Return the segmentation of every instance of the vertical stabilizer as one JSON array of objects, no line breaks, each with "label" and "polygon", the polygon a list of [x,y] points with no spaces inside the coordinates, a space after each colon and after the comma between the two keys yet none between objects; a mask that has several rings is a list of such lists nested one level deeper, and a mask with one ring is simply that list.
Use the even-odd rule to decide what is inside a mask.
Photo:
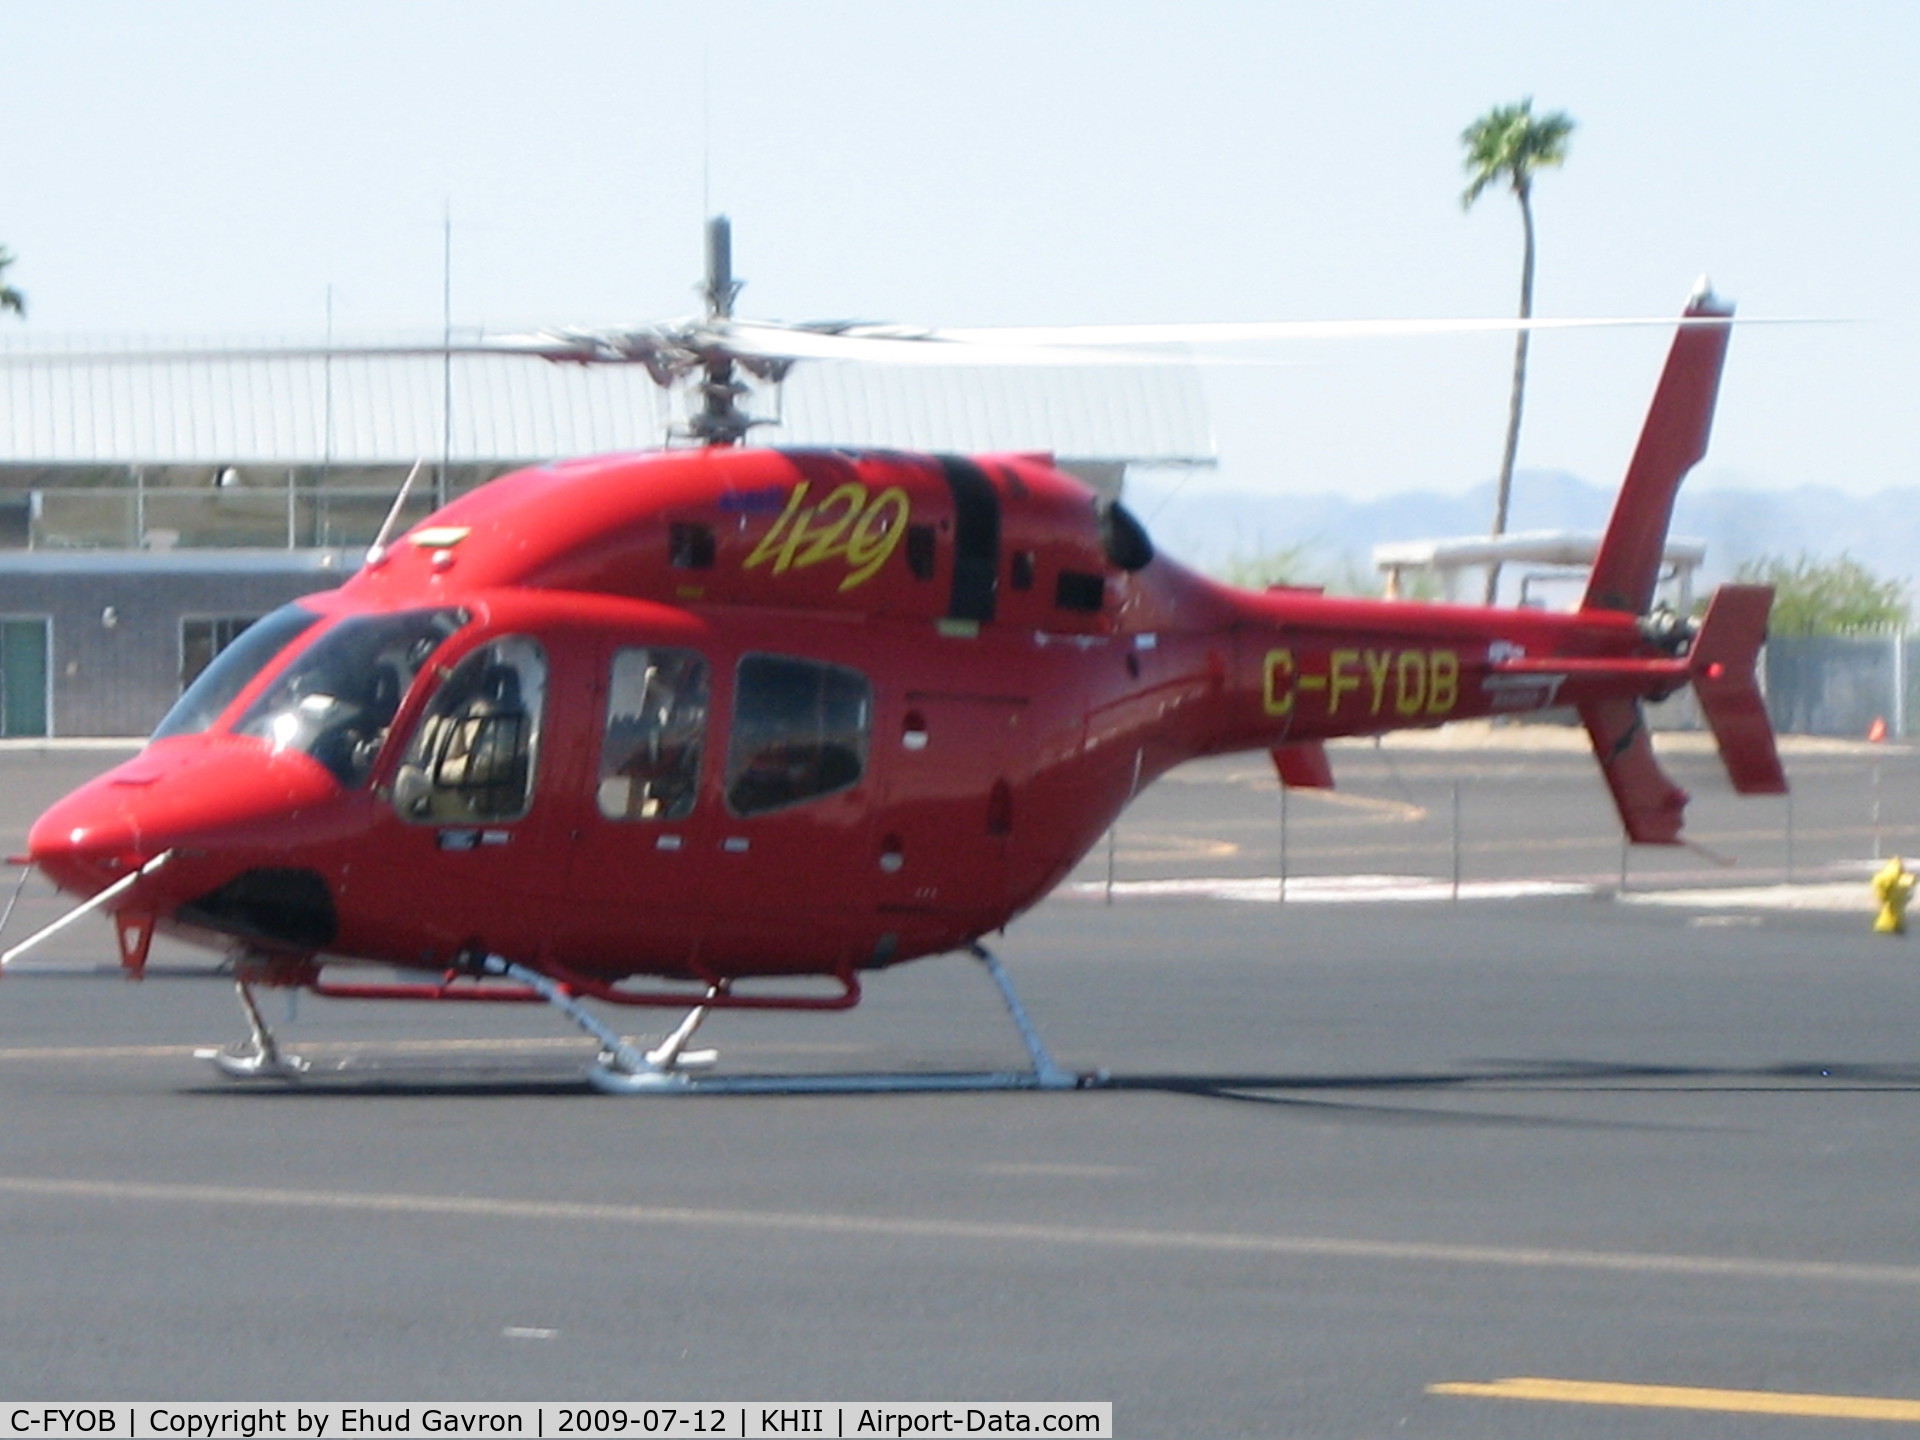
[{"label": "vertical stabilizer", "polygon": [[1703,714],[1711,728],[1733,787],[1740,794],[1782,794],[1789,789],[1756,671],[1757,656],[1765,640],[1773,592],[1768,586],[1722,585],[1713,596],[1688,656],[1693,686]]},{"label": "vertical stabilizer", "polygon": [[1688,795],[1668,778],[1657,763],[1640,701],[1633,699],[1611,699],[1581,705],[1579,711],[1626,832],[1632,843],[1671,845],[1679,842]]},{"label": "vertical stabilizer", "polygon": [[1675,337],[1662,376],[1591,574],[1582,608],[1644,614],[1652,604],[1677,491],[1684,477],[1705,453],[1730,331],[1729,321],[1734,307],[1714,297],[1703,279],[1684,312],[1686,318]]}]

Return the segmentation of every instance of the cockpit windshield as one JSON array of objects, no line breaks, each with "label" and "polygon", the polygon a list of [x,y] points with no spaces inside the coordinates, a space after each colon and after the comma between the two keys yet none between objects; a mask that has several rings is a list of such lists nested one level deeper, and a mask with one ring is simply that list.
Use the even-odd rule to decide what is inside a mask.
[{"label": "cockpit windshield", "polygon": [[454,608],[346,618],[319,637],[247,710],[233,727],[236,734],[264,737],[277,749],[295,749],[311,755],[350,788],[366,780],[397,711],[418,672],[437,647],[465,622],[466,616]]},{"label": "cockpit windshield", "polygon": [[284,606],[246,628],[212,660],[175,703],[150,737],[154,740],[202,732],[210,728],[244,688],[297,637],[320,620],[319,615],[295,603]]}]

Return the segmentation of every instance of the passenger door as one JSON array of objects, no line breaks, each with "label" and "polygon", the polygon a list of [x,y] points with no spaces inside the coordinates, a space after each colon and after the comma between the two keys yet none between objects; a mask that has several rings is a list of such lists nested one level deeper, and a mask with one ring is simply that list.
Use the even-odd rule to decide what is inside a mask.
[{"label": "passenger door", "polygon": [[694,964],[707,928],[708,888],[704,858],[717,796],[709,793],[712,660],[692,648],[620,641],[604,648],[598,656],[590,783],[572,797],[568,853],[568,900],[558,947],[560,958],[571,964],[609,969],[684,973]]},{"label": "passenger door", "polygon": [[867,675],[850,667],[796,655],[750,652],[740,655],[729,678],[729,725],[719,803],[703,843],[710,860],[708,898],[718,917],[702,953],[723,968],[817,973],[866,963],[873,958],[872,888],[878,859],[871,844],[873,692]]}]

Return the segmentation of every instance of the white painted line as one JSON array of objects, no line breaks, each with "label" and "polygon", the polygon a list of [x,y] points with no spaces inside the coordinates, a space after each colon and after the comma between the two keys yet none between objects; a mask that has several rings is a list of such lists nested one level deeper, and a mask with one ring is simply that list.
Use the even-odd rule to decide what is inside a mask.
[{"label": "white painted line", "polygon": [[[1423,877],[1374,874],[1290,877],[1285,883],[1284,902],[1309,904],[1449,901],[1457,894],[1451,882]],[[1280,903],[1282,882],[1278,877],[1236,878],[1203,878],[1118,882],[1110,890],[1116,898],[1200,898],[1256,903]],[[1497,882],[1462,882],[1456,891],[1460,900],[1498,900],[1593,895],[1597,887],[1583,883],[1552,881],[1501,881]],[[1084,882],[1069,887],[1067,893],[1082,898],[1104,898],[1110,888],[1101,882]]]},{"label": "white painted line", "polygon": [[1133,1253],[1217,1253],[1301,1259],[1415,1263],[1744,1281],[1862,1284],[1920,1289],[1920,1265],[1354,1239],[1338,1237],[1089,1225],[1066,1225],[823,1212],[793,1212],[422,1194],[304,1190],[247,1186],[0,1176],[0,1195],[143,1206],[156,1203],[279,1210],[598,1225],[675,1230],[700,1229],[769,1234],[808,1234],[873,1239],[1091,1247]]},{"label": "white painted line", "polygon": [[1709,888],[1626,892],[1618,897],[1624,904],[1721,909],[1753,909],[1856,913],[1870,920],[1876,908],[1865,880],[1808,884]]}]

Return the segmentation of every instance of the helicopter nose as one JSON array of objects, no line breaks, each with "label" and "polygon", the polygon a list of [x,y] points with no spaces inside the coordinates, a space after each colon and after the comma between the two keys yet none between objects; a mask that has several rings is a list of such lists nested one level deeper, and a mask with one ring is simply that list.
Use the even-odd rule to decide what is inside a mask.
[{"label": "helicopter nose", "polygon": [[141,827],[121,792],[97,779],[55,803],[30,827],[27,850],[30,860],[62,890],[89,896],[158,853],[141,844]]},{"label": "helicopter nose", "polygon": [[337,780],[307,756],[276,753],[254,742],[220,737],[184,737],[159,743],[76,790],[45,811],[28,833],[28,855],[62,890],[89,896],[165,851],[206,852],[286,842],[286,826],[295,827],[340,793]]}]

